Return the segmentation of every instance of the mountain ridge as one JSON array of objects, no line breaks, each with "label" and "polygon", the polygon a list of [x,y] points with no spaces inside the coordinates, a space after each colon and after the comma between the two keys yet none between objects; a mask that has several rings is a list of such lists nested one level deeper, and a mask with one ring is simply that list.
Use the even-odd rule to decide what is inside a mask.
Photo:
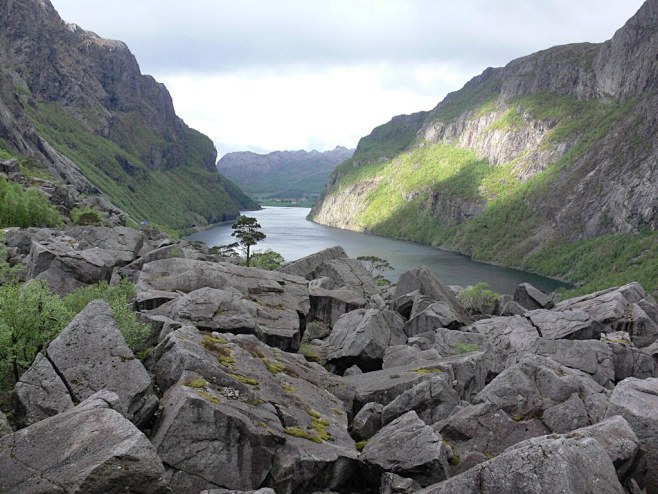
[{"label": "mountain ridge", "polygon": [[[82,194],[96,194],[101,191],[136,220],[144,219],[182,229],[190,224],[222,221],[237,216],[240,207],[257,207],[236,186],[217,174],[215,169],[216,151],[210,139],[187,126],[175,113],[171,97],[165,87],[150,76],[141,74],[137,61],[126,45],[120,41],[106,40],[91,32],[62,20],[49,0],[29,0],[24,2],[8,1],[0,3],[0,79],[2,86],[0,93],[0,143],[5,150],[19,157],[34,159],[41,164],[54,179],[73,184]],[[168,207],[157,195],[168,195],[167,201],[175,203]],[[174,205],[182,212],[173,214]]]},{"label": "mountain ridge", "polygon": [[[451,93],[431,111],[412,121],[413,140],[392,155],[387,150],[395,138],[376,143],[372,134],[362,139],[352,160],[337,168],[321,201],[311,214],[315,221],[329,225],[416,240],[457,250],[481,259],[519,267],[585,283],[575,268],[555,259],[567,256],[566,245],[590,242],[591,249],[602,250],[596,241],[608,235],[632,235],[629,239],[638,244],[636,256],[644,255],[641,246],[657,247],[658,209],[655,185],[658,181],[658,154],[653,137],[658,127],[655,116],[658,105],[658,66],[655,50],[658,27],[658,1],[650,0],[608,41],[601,44],[581,43],[550,48],[513,61],[501,68],[488,68],[458,91]],[[652,253],[648,257],[650,285],[658,288],[658,261]],[[548,266],[541,257],[553,258],[554,266]],[[380,135],[396,120],[379,128]],[[368,148],[367,156],[359,151]]]}]

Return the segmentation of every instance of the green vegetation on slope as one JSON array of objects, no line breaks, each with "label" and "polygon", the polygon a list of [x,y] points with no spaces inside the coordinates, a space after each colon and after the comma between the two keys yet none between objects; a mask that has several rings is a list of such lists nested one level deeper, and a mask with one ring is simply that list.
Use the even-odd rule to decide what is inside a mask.
[{"label": "green vegetation on slope", "polygon": [[0,177],[0,228],[8,227],[49,226],[58,226],[61,222],[61,217],[59,212],[53,207],[44,194],[34,188],[25,189],[19,184]]},{"label": "green vegetation on slope", "polygon": [[240,213],[232,200],[236,198],[240,206],[246,208],[258,206],[241,193],[239,188],[213,171],[204,168],[203,164],[208,138],[191,129],[185,129],[187,165],[169,169],[157,170],[149,169],[137,156],[154,146],[162,146],[167,150],[167,144],[154,134],[136,117],[123,115],[122,123],[113,130],[121,141],[130,143],[133,152],[128,151],[114,142],[91,132],[83,123],[56,103],[41,103],[29,111],[30,116],[39,131],[57,150],[71,159],[79,166],[87,178],[136,221],[144,220],[181,229],[197,224],[203,225],[233,219]]},{"label": "green vegetation on slope", "polygon": [[[550,220],[540,206],[543,200],[560,193],[559,181],[576,180],[574,164],[600,140],[610,134],[615,125],[631,111],[634,101],[623,104],[579,100],[558,94],[539,93],[514,100],[487,131],[519,128],[526,124],[521,115],[529,115],[532,119],[557,122],[545,136],[542,146],[548,147],[567,142],[570,146],[561,159],[524,182],[517,177],[524,166],[523,155],[513,162],[492,167],[472,151],[449,144],[424,144],[400,154],[390,161],[355,166],[349,162],[342,165],[336,176],[335,193],[350,185],[375,179],[378,183],[368,194],[363,212],[353,225],[357,229],[459,250],[481,260],[514,266],[584,284],[581,292],[635,280],[640,281],[649,291],[658,289],[658,250],[656,246],[658,233],[650,232],[640,235],[611,235],[569,244],[566,239],[544,246],[538,230]],[[448,209],[465,205],[482,212],[469,219],[451,219]],[[480,92],[481,107],[470,106],[474,117],[491,110],[491,102]],[[452,117],[452,110],[444,116]],[[465,101],[459,107],[463,112]]]}]

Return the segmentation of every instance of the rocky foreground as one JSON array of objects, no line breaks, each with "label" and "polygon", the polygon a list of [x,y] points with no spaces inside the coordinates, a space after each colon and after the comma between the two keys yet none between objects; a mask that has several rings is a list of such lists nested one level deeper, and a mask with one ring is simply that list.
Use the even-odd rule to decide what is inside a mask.
[{"label": "rocky foreground", "polygon": [[104,301],[91,302],[37,358],[13,389],[14,423],[0,427],[0,492],[5,493],[323,493],[658,493],[658,303],[636,283],[560,302],[525,284],[512,297],[501,297],[495,315],[475,320],[470,309],[459,304],[454,292],[421,266],[403,274],[397,285],[381,291],[361,265],[337,246],[282,267],[277,273],[241,267],[207,253],[206,249],[124,228],[77,227],[62,233],[50,230],[13,230],[5,236],[12,264],[24,263],[28,279],[43,279],[62,294],[91,283],[129,278],[137,285],[136,311],[151,326],[150,348],[139,361],[121,336],[111,309]]}]

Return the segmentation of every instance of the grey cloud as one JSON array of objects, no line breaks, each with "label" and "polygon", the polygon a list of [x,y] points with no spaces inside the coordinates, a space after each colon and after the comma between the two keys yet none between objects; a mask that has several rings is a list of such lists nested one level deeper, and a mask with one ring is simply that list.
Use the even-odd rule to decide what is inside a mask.
[{"label": "grey cloud", "polygon": [[185,3],[175,0],[116,0],[112,2],[101,0],[52,0],[63,17],[103,36],[120,39],[128,43],[146,72],[187,71],[208,73],[229,72],[244,68],[288,64],[343,65],[367,63],[456,62],[475,65],[501,65],[512,59],[555,44],[582,41],[600,41],[610,37],[641,5],[642,0],[578,0],[476,0],[456,2],[447,0],[390,0],[386,2],[371,0],[200,0]]}]

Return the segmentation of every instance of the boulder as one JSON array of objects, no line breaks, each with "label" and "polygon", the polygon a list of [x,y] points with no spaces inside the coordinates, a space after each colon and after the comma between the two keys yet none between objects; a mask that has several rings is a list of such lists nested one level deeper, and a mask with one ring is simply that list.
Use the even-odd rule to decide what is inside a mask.
[{"label": "boulder", "polygon": [[506,366],[506,362],[511,356],[512,361],[516,361],[516,354],[529,351],[534,348],[540,337],[538,331],[527,318],[519,316],[511,317],[496,317],[478,321],[469,326],[466,331],[477,333],[487,338],[494,348],[497,354],[497,358],[491,361],[499,364],[491,370],[496,374],[501,372]]},{"label": "boulder", "polygon": [[381,295],[381,291],[375,282],[373,278],[364,267],[361,261],[344,257],[337,257],[337,258],[326,261],[319,266],[313,273],[313,278],[319,278],[326,277],[332,279],[336,287],[348,289],[366,299],[370,307],[384,308],[384,304]]},{"label": "boulder", "polygon": [[555,304],[555,298],[544,293],[528,283],[523,283],[516,287],[512,300],[524,308],[529,310],[542,309],[551,309]]},{"label": "boulder", "polygon": [[441,301],[432,303],[421,312],[413,317],[405,324],[404,331],[407,336],[410,337],[442,327],[453,329],[459,329],[470,321],[462,316],[461,310],[455,310],[454,306],[445,301]]},{"label": "boulder", "polygon": [[558,493],[581,494],[624,494],[624,489],[617,479],[614,465],[603,448],[594,438],[551,438],[550,436],[539,441],[525,441],[502,454],[443,482],[420,490],[415,494],[450,494],[454,493],[497,494],[517,493],[532,494]]},{"label": "boulder", "polygon": [[[393,342],[405,341],[402,331],[402,322],[400,316],[396,314],[391,314],[399,319],[386,317],[383,312],[377,309],[359,309],[343,315],[336,321],[329,337],[323,341],[327,351],[326,358],[328,362],[337,366],[339,374],[352,365],[358,365],[364,372],[380,369],[386,348]],[[393,323],[391,328],[388,319]]]},{"label": "boulder", "polygon": [[615,415],[621,415],[628,422],[639,439],[641,444],[641,449],[645,452],[648,470],[646,478],[646,494],[658,494],[658,443],[656,439],[658,435],[658,378],[640,379],[630,377],[618,383],[614,390],[610,399],[610,404],[606,413],[606,417],[611,417]]},{"label": "boulder", "polygon": [[658,365],[652,356],[631,345],[620,343],[610,342],[608,339],[607,346],[612,350],[615,376],[616,381],[621,381],[629,377],[635,377],[641,379],[653,377],[658,377]]},{"label": "boulder", "polygon": [[380,490],[379,489],[380,494],[411,494],[422,488],[420,484],[412,479],[399,476],[393,473],[387,472],[382,475],[381,479]]},{"label": "boulder", "polygon": [[639,283],[634,282],[617,288],[612,288],[591,294],[583,296],[565,300],[556,305],[556,309],[561,310],[574,309],[586,312],[590,318],[602,325],[602,332],[607,333],[619,331],[624,331],[629,333],[634,344],[641,348],[649,345],[658,339],[658,305],[646,295],[645,291]]},{"label": "boulder", "polygon": [[491,402],[517,420],[535,417],[539,417],[552,432],[565,432],[596,423],[604,417],[608,404],[610,392],[592,380],[590,376],[578,370],[564,366],[548,358],[535,355],[525,355],[518,363],[505,370],[487,385],[476,397],[476,402]]},{"label": "boulder", "polygon": [[[356,465],[357,451],[347,429],[347,418],[352,409],[354,391],[350,386],[318,365],[307,361],[300,355],[283,352],[269,347],[253,336],[200,332],[190,325],[168,334],[146,360],[164,394],[162,414],[155,426],[152,439],[163,459],[172,468],[171,485],[177,490],[219,488],[247,490],[266,485],[281,493],[310,492],[322,486],[336,488],[348,481]],[[190,452],[207,447],[204,455],[194,455]],[[185,420],[198,412],[198,418]],[[200,430],[204,441],[199,441]]]},{"label": "boulder", "polygon": [[115,409],[119,406],[119,398],[113,393],[102,391],[91,396],[77,406],[55,416],[48,418],[12,434],[0,438],[0,471],[2,475],[2,492],[9,494],[23,494],[29,492],[82,492],[90,494],[123,493],[165,494],[171,492],[167,486],[163,465],[147,437]]},{"label": "boulder", "polygon": [[452,385],[443,375],[437,375],[426,381],[422,381],[412,388],[403,392],[383,408],[381,419],[382,424],[386,425],[398,417],[412,410],[416,412],[421,420],[430,425],[448,417],[461,402],[460,395],[453,389]]},{"label": "boulder", "polygon": [[218,489],[204,490],[199,494],[276,494],[275,490],[268,488],[264,488],[260,489],[247,491],[240,491],[225,489]]},{"label": "boulder", "polygon": [[[543,338],[539,338],[533,348],[527,352],[549,358],[565,366],[582,371],[590,375],[594,381],[604,387],[611,388],[616,380],[616,367],[614,363],[614,354],[610,347],[601,341],[591,340],[555,340]],[[519,359],[524,354],[518,354]]]},{"label": "boulder", "polygon": [[389,472],[406,477],[410,477],[422,486],[430,485],[448,478],[448,448],[443,444],[441,436],[420,420],[414,411],[410,411],[383,428],[368,441],[361,455],[361,460],[365,465],[366,474],[375,485],[379,483],[382,473]]},{"label": "boulder", "polygon": [[364,308],[368,306],[367,300],[361,295],[347,288],[333,289],[330,290],[322,288],[309,286],[309,299],[310,307],[308,316],[310,321],[318,321],[332,328],[337,320],[345,314],[355,310]]},{"label": "boulder", "polygon": [[549,339],[566,339],[575,340],[598,339],[603,328],[601,324],[593,319],[585,312],[579,309],[547,310],[542,309],[526,313],[526,315],[537,330],[541,337]]},{"label": "boulder", "polygon": [[315,271],[323,264],[328,261],[343,258],[348,258],[347,254],[343,248],[339,246],[334,246],[286,264],[278,269],[280,272],[302,277],[311,280],[319,277],[315,275]]},{"label": "boulder", "polygon": [[[296,351],[299,347],[301,337],[306,325],[306,316],[309,311],[309,300],[306,280],[295,276],[225,263],[218,263],[180,258],[172,258],[153,261],[144,265],[137,282],[138,292],[159,291],[177,292],[188,294],[180,300],[172,301],[156,309],[154,313],[166,316],[184,323],[198,320],[204,328],[233,331],[232,326],[237,327],[236,332],[251,332],[267,343],[288,351]],[[211,313],[213,307],[217,307],[217,313]],[[182,310],[180,320],[177,314]],[[222,290],[223,294],[212,290]]]},{"label": "boulder", "polygon": [[448,288],[425,266],[419,266],[402,274],[398,281],[395,292],[395,298],[396,300],[405,295],[417,290],[419,294],[427,297],[435,302],[442,302],[443,306],[439,312],[456,315],[460,325],[466,325],[471,322],[469,316],[461,305],[452,291]]},{"label": "boulder", "polygon": [[378,403],[372,402],[364,405],[355,416],[352,422],[350,429],[353,437],[359,440],[367,440],[380,430],[382,426],[382,415],[384,407]]},{"label": "boulder", "polygon": [[422,350],[414,346],[402,345],[395,345],[386,348],[383,360],[382,368],[387,368],[403,366],[415,363],[421,363],[425,361],[433,362],[442,357],[436,349]]},{"label": "boulder", "polygon": [[[119,398],[119,409],[126,417],[138,426],[143,426],[152,416],[159,403],[152,388],[150,377],[140,361],[135,358],[117,327],[112,310],[105,301],[97,300],[92,302],[75,317],[64,330],[42,353],[44,358],[39,359],[22,377],[14,392],[14,401],[18,403],[17,410],[26,423],[49,412],[61,412],[63,407],[68,404],[68,394],[73,403],[78,403],[100,390],[106,389],[116,393]],[[44,375],[47,383],[37,384]],[[52,401],[52,396],[62,393],[60,397]]]},{"label": "boulder", "polygon": [[534,417],[521,418],[511,416],[494,404],[486,402],[457,409],[452,415],[434,424],[433,429],[442,435],[444,442],[452,449],[452,460],[450,464],[451,475],[456,475],[465,471],[476,465],[500,454],[509,447],[530,438],[546,434],[550,431],[540,420]]}]

